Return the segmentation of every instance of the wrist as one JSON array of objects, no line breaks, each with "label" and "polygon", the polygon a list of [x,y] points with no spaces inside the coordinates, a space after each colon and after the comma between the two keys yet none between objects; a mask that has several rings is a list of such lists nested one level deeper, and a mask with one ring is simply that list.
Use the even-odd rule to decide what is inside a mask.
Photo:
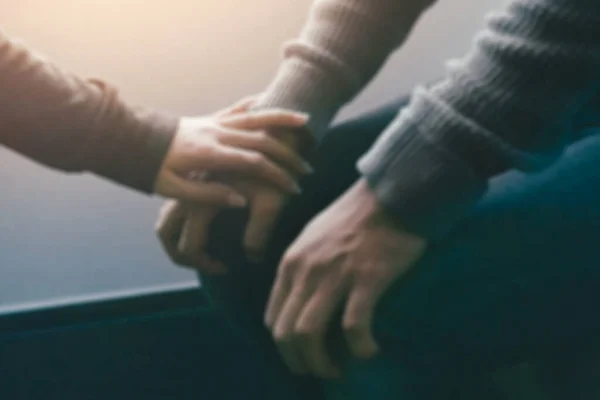
[{"label": "wrist", "polygon": [[358,209],[355,211],[363,214],[364,223],[367,225],[387,228],[396,232],[401,232],[404,239],[411,239],[418,243],[424,242],[425,238],[410,230],[403,224],[400,218],[388,210],[379,200],[366,179],[361,178],[354,184],[348,192],[350,198],[349,201]]}]

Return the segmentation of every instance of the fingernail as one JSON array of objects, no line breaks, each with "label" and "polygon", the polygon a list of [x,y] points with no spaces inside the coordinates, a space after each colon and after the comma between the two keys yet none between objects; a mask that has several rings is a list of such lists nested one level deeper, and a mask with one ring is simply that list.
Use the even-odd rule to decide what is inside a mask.
[{"label": "fingernail", "polygon": [[299,113],[298,116],[298,120],[304,123],[307,123],[310,117],[309,114],[303,113]]},{"label": "fingernail", "polygon": [[293,183],[291,189],[294,193],[299,194],[303,193],[302,192],[302,188],[296,183]]},{"label": "fingernail", "polygon": [[234,207],[240,207],[238,208],[245,207],[247,204],[247,199],[244,197],[238,194],[230,194],[228,198],[228,204]]}]

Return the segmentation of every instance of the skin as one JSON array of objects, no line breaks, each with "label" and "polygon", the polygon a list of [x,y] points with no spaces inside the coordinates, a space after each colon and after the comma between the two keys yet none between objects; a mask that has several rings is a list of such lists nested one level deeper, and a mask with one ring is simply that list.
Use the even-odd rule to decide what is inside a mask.
[{"label": "skin", "polygon": [[[340,377],[340,370],[325,345],[325,338],[339,310],[344,310],[340,323],[350,353],[356,358],[369,358],[377,354],[379,349],[371,330],[375,307],[381,297],[396,280],[401,278],[422,255],[427,245],[425,240],[405,230],[390,217],[380,205],[364,180],[360,180],[336,201],[312,220],[287,250],[279,265],[265,315],[265,321],[284,360],[293,373],[310,374],[326,379]],[[170,202],[164,208],[159,223],[162,245],[171,248],[171,255],[174,261],[198,267],[205,274],[226,273],[226,267],[197,253],[181,251],[188,245],[193,250],[198,249],[198,243],[205,243],[207,239],[208,225],[218,212],[214,207],[210,213],[206,208],[192,208],[176,202]],[[272,213],[270,219],[263,223],[268,229],[284,205],[278,201],[286,196],[274,188],[265,193],[264,188],[247,183],[246,194],[251,193],[260,196],[271,192],[274,209],[265,208],[264,214]],[[177,232],[182,234],[179,245],[169,244],[172,237],[177,237]]]},{"label": "skin", "polygon": [[[177,265],[194,269],[204,274],[225,273],[227,269],[216,260],[212,260],[205,252],[209,228],[213,220],[223,208],[229,205],[220,203],[206,204],[172,200],[165,203],[160,212],[156,225],[156,232],[165,251]],[[225,186],[247,200],[251,212],[244,236],[244,247],[252,260],[260,260],[268,244],[273,229],[290,194],[298,194],[300,190],[297,186],[290,190],[282,189],[281,185],[274,185],[272,181],[256,179],[230,174],[213,174],[219,177],[210,183],[200,183],[206,185]],[[306,119],[300,123],[289,115],[280,116],[278,127],[264,125],[265,119],[257,120],[262,126],[255,126],[269,132],[268,137],[275,141],[289,153],[299,158],[298,153],[314,147],[314,140],[303,131]],[[263,115],[265,111],[247,113],[252,101],[251,97],[220,114],[228,118],[243,119]],[[295,177],[307,173],[312,173],[312,168],[304,161],[303,167],[290,170],[291,176]],[[179,237],[179,241],[173,244],[172,237]],[[174,229],[178,231],[176,236],[172,236]],[[275,110],[279,115],[284,112],[280,110]],[[293,132],[291,128],[302,130]]]},{"label": "skin", "polygon": [[375,307],[390,285],[406,273],[423,252],[426,246],[425,240],[402,229],[396,225],[380,206],[364,180],[360,180],[336,201],[311,221],[287,250],[278,268],[265,316],[265,324],[270,330],[287,365],[296,373],[311,373],[322,378],[339,378],[340,371],[327,351],[325,337],[339,308],[343,310],[341,324],[348,347],[352,355],[359,358],[370,358],[380,351],[371,330]]},{"label": "skin", "polygon": [[[311,221],[287,250],[279,266],[266,311],[264,320],[285,362],[292,372],[299,374],[310,374],[326,379],[340,377],[340,369],[326,347],[325,340],[337,311],[344,310],[340,325],[351,355],[358,358],[371,358],[380,351],[372,333],[372,322],[375,308],[379,300],[392,283],[401,278],[422,255],[427,245],[426,240],[407,231],[387,215],[364,180],[359,180],[355,185]],[[211,222],[223,207],[215,204],[201,207],[171,200],[162,208],[157,225],[157,232],[165,250],[175,263],[199,270],[203,274],[223,274],[228,271],[225,266],[209,257],[204,250]],[[218,175],[219,181],[228,185],[247,199],[250,207],[250,216],[243,243],[250,259],[260,259],[269,241],[271,232],[275,225],[290,193],[268,182]],[[288,149],[300,149],[304,144],[300,135],[288,131],[275,136]],[[171,238],[179,238],[175,244]]]},{"label": "skin", "polygon": [[155,185],[155,192],[166,197],[189,201],[199,205],[211,206],[242,207],[246,205],[247,199],[231,187],[222,183],[188,179],[192,173],[201,175],[207,171],[230,174],[267,183],[277,188],[283,193],[298,193],[300,189],[294,176],[311,172],[310,165],[289,148],[265,132],[264,130],[280,126],[301,127],[306,123],[307,117],[303,114],[280,110],[266,110],[255,113],[241,113],[252,104],[252,99],[247,99],[215,115],[207,117],[181,119],[177,132],[159,172]]}]

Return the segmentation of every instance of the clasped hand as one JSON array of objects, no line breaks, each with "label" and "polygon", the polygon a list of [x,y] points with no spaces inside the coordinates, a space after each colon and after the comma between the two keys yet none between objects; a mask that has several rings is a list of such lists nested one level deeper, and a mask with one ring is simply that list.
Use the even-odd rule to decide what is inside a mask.
[{"label": "clasped hand", "polygon": [[[287,197],[301,192],[296,178],[312,171],[310,165],[297,154],[296,150],[270,135],[269,131],[303,127],[308,119],[303,113],[275,109],[247,112],[254,99],[250,98],[209,117],[183,120],[170,153],[167,157],[157,183],[157,191],[165,196],[178,199],[167,201],[160,213],[156,229],[161,242],[168,255],[176,264],[195,269],[205,274],[224,273],[226,268],[217,260],[212,259],[204,252],[210,224],[220,211],[225,208],[249,206],[250,214],[244,237],[244,246],[251,257],[260,258]],[[206,179],[216,175],[219,179]]]},{"label": "clasped hand", "polygon": [[[340,324],[350,355],[361,358],[369,358],[378,353],[379,348],[372,331],[376,305],[392,283],[404,275],[425,250],[426,240],[404,230],[398,222],[393,222],[382,208],[364,180],[360,180],[343,195],[308,223],[300,235],[288,248],[279,264],[264,318],[283,359],[292,372],[300,374],[309,373],[322,378],[333,378],[340,375],[339,365],[329,352],[326,343],[326,336],[333,323]],[[171,201],[162,210],[158,223],[158,233],[167,252],[177,264],[192,266],[205,274],[226,273],[225,267],[205,254],[204,250],[211,221],[225,205],[219,204],[197,207]],[[256,175],[249,179],[232,178],[226,182],[250,203],[250,216],[244,238],[244,245],[250,255],[260,256],[268,242],[269,235],[285,202],[286,196],[295,191],[292,185],[286,186],[287,179],[256,180]],[[290,149],[278,151],[276,161],[286,161],[289,176],[307,171],[303,163],[290,155]],[[235,118],[242,120],[249,117],[243,114]],[[173,243],[172,237],[177,237],[179,242]],[[267,125],[255,128],[269,129]],[[336,319],[341,311],[341,321]],[[273,177],[283,173],[279,170]]]}]

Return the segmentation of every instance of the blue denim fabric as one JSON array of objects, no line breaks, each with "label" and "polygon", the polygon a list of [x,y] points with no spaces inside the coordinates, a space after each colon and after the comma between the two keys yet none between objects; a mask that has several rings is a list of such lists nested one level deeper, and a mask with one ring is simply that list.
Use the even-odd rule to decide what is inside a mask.
[{"label": "blue denim fabric", "polygon": [[[246,215],[242,212],[225,213],[215,222],[210,247],[212,253],[226,262],[232,271],[228,276],[200,278],[216,307],[226,315],[239,336],[253,351],[268,377],[268,390],[273,399],[305,399],[323,396],[329,400],[424,400],[449,398],[455,384],[466,376],[471,376],[516,362],[530,359],[595,335],[600,329],[596,304],[600,304],[600,130],[589,129],[579,137],[586,137],[570,147],[555,165],[533,176],[510,172],[492,180],[489,191],[466,218],[444,239],[431,245],[426,254],[409,275],[392,287],[379,305],[375,320],[375,333],[383,350],[381,355],[369,361],[358,361],[342,355],[344,375],[340,381],[321,382],[315,379],[294,377],[286,370],[262,322],[262,315],[279,257],[308,220],[331,202],[358,178],[354,164],[397,113],[398,106],[406,103],[406,98],[396,104],[334,128],[325,141],[315,163],[317,172],[303,183],[304,194],[289,204],[275,233],[266,262],[261,266],[246,262],[240,246],[240,239]],[[333,337],[334,346],[342,344],[342,339]]]}]

